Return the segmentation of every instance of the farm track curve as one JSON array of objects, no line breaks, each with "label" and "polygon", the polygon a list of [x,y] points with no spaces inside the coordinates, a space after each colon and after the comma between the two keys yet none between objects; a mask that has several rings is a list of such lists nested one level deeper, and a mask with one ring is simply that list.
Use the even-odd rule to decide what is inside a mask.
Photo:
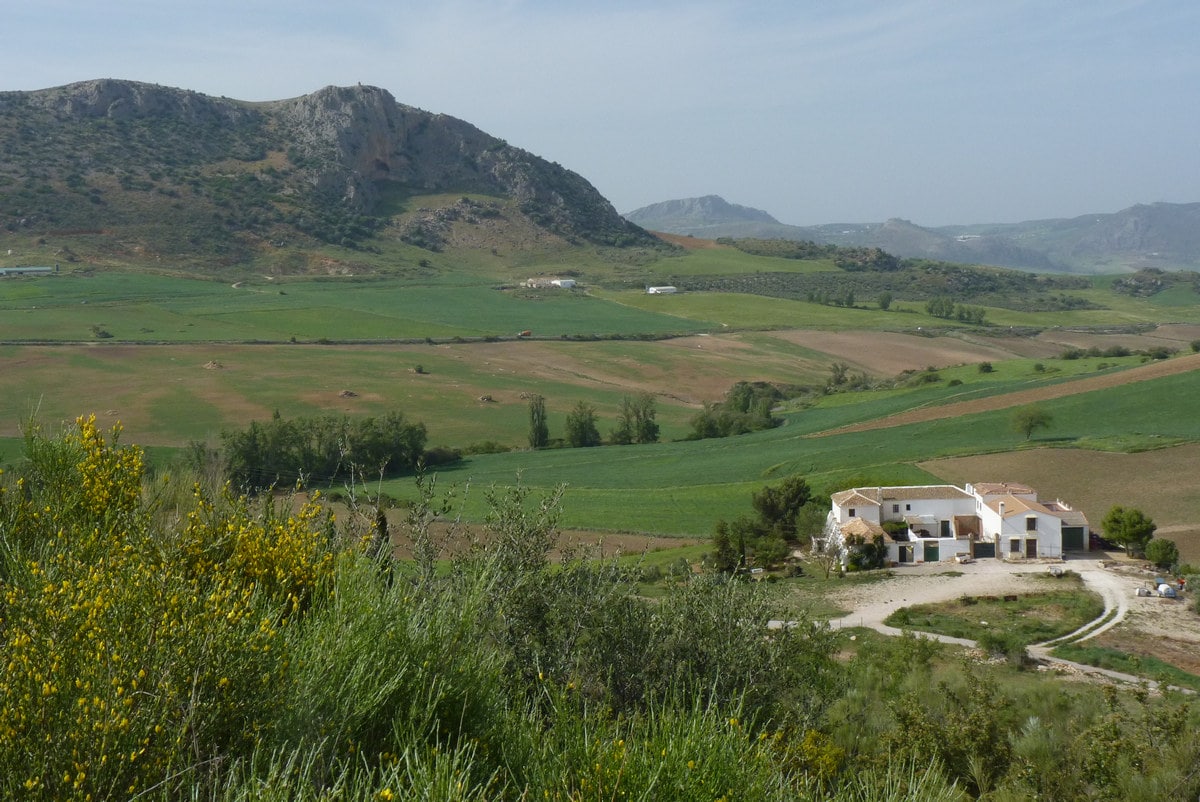
[{"label": "farm track curve", "polygon": [[[885,618],[897,609],[918,604],[942,602],[970,595],[1028,592],[1031,570],[1038,571],[1036,564],[984,560],[954,567],[954,575],[938,564],[906,567],[892,578],[874,585],[860,586],[854,595],[842,595],[839,600],[853,611],[828,623],[832,629],[865,627],[890,636],[898,636],[907,631],[913,635],[967,648],[978,648],[974,640],[892,627],[884,623]],[[1078,676],[1091,676],[1122,683],[1143,684],[1153,690],[1161,684],[1148,678],[1079,663],[1050,655],[1053,645],[1090,640],[1124,621],[1130,610],[1129,599],[1138,582],[1117,576],[1099,559],[1071,559],[1065,565],[1080,576],[1088,588],[1102,598],[1105,608],[1098,617],[1067,635],[1027,647],[1028,656],[1050,669],[1062,669]],[[1173,688],[1189,694],[1189,689]]]}]

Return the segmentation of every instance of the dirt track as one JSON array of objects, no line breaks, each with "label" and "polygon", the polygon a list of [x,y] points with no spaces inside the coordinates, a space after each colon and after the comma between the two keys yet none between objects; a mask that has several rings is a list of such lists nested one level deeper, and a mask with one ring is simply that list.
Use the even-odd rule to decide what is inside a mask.
[{"label": "dirt track", "polygon": [[[1109,560],[1102,554],[1093,557],[1069,560],[1064,567],[1079,573],[1090,590],[1104,598],[1105,612],[1097,621],[1076,631],[1078,643],[1091,640],[1120,650],[1157,657],[1192,673],[1200,671],[1200,661],[1195,650],[1200,641],[1200,621],[1191,609],[1192,598],[1176,599],[1136,596],[1136,589],[1150,587],[1154,573],[1140,563],[1123,559]],[[835,628],[867,627],[889,635],[900,635],[901,631],[882,622],[897,609],[920,604],[950,601],[965,596],[1038,592],[1046,587],[1037,585],[1034,575],[1043,573],[1052,563],[1009,563],[997,560],[983,560],[965,565],[925,564],[893,569],[893,577],[880,582],[856,586],[830,598],[852,612],[829,623]],[[1030,647],[1031,655],[1076,676],[1102,676],[1131,682],[1137,678],[1051,658],[1049,646]],[[973,647],[973,641],[945,636],[927,635],[944,642]]]},{"label": "dirt track", "polygon": [[878,419],[810,435],[816,437],[849,432],[873,430],[1017,407],[1044,401],[1188,372],[1200,368],[1200,353],[1170,359],[1157,361],[1131,369],[1066,382],[1050,386],[979,399],[915,409]]}]

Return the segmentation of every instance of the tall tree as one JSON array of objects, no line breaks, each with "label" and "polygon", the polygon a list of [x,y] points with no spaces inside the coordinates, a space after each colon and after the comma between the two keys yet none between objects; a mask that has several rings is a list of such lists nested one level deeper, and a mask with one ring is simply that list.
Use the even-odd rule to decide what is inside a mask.
[{"label": "tall tree", "polygon": [[597,415],[594,407],[583,401],[579,401],[567,416],[566,423],[566,437],[568,444],[572,447],[593,447],[601,444],[601,437],[597,427]]},{"label": "tall tree", "polygon": [[714,568],[721,573],[732,574],[739,566],[741,559],[737,549],[734,544],[727,523],[723,520],[718,520],[712,538]]},{"label": "tall tree", "polygon": [[752,495],[752,503],[763,525],[768,529],[776,532],[788,540],[795,539],[797,531],[796,526],[796,518],[800,510],[811,498],[811,489],[804,478],[798,475],[789,477],[777,486],[767,486]]},{"label": "tall tree", "polygon": [[617,425],[611,436],[611,442],[615,444],[648,443],[657,442],[659,435],[659,427],[655,420],[656,412],[656,403],[653,395],[649,393],[642,393],[635,397],[625,396],[622,401],[622,406]]},{"label": "tall tree", "polygon": [[545,400],[543,396],[534,394],[529,400],[529,417],[530,421],[529,432],[529,441],[530,447],[535,449],[547,447],[549,441],[549,432],[545,406]]},{"label": "tall tree", "polygon": [[1052,416],[1043,408],[1036,406],[1020,408],[1012,415],[1012,425],[1014,430],[1024,435],[1027,440],[1031,438],[1034,431],[1048,427],[1052,421]]}]

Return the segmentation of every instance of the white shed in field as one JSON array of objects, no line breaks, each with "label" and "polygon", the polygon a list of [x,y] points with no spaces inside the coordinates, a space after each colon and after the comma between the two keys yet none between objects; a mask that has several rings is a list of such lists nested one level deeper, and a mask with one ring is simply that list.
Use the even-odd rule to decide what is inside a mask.
[{"label": "white shed in field", "polygon": [[669,286],[653,286],[647,287],[646,294],[673,294],[678,291],[676,287],[667,285]]}]

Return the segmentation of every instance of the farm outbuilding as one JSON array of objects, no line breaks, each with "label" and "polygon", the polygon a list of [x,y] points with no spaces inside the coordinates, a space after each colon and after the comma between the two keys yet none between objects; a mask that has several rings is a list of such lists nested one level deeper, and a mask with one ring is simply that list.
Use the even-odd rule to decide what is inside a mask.
[{"label": "farm outbuilding", "polygon": [[49,275],[58,271],[57,265],[53,267],[43,266],[32,266],[16,267],[0,268],[0,276],[33,275]]},{"label": "farm outbuilding", "polygon": [[668,285],[666,286],[653,286],[647,287],[646,294],[673,294],[678,292],[677,287]]}]

